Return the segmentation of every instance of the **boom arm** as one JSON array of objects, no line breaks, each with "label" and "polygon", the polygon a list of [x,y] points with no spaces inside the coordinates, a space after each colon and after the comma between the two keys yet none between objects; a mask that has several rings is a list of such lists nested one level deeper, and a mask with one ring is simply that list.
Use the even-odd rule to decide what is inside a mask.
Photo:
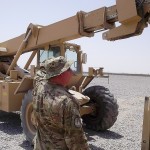
[{"label": "boom arm", "polygon": [[[39,48],[43,48],[45,46],[57,43],[71,40],[83,37],[83,36],[90,37],[94,36],[95,32],[107,30],[103,35],[103,39],[110,40],[116,40],[126,38],[137,35],[141,34],[144,28],[147,27],[147,23],[150,22],[150,0],[116,0],[116,5],[109,7],[103,7],[93,11],[87,13],[82,11],[78,12],[76,15],[66,19],[47,26],[42,26],[30,24],[27,30],[27,33],[31,28],[31,32],[30,40],[26,41],[26,45],[24,46],[23,53]],[[0,47],[7,49],[7,52],[0,51],[0,56],[6,56],[15,55],[20,47],[21,44],[27,34],[25,34],[23,34],[18,37],[9,40],[2,43],[0,43]],[[121,26],[115,26],[115,22],[119,22]]]}]

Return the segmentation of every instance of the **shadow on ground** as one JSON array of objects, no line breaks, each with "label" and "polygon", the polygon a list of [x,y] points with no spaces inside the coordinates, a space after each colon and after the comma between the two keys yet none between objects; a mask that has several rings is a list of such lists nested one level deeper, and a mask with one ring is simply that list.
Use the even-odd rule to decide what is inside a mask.
[{"label": "shadow on ground", "polygon": [[119,134],[109,130],[103,131],[94,131],[84,128],[84,130],[88,139],[89,140],[93,140],[92,136],[96,136],[95,135],[102,138],[107,139],[119,139],[123,138],[123,136]]},{"label": "shadow on ground", "polygon": [[9,135],[22,134],[23,131],[21,125],[20,114],[16,112],[14,113],[10,112],[12,113],[8,113],[6,112],[0,111],[0,131],[3,131],[5,133],[9,134]]},{"label": "shadow on ground", "polygon": [[31,143],[27,141],[22,141],[24,142],[20,145],[19,146],[26,150],[33,150],[33,145],[29,144]]},{"label": "shadow on ground", "polygon": [[[94,131],[84,128],[84,130],[86,134],[87,139],[90,143],[91,140],[91,142],[95,142],[97,138],[95,140],[94,136],[98,136],[99,138],[106,139],[114,139],[114,140],[123,138],[123,136],[119,134],[112,131],[106,130],[108,131],[102,131],[104,132],[100,131]],[[88,145],[90,146],[91,150],[106,150],[100,147],[98,147],[92,144]]]}]

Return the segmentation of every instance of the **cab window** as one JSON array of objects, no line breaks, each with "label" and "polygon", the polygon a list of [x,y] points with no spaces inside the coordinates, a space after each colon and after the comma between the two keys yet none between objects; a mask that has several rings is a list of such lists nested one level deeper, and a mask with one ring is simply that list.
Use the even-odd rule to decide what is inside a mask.
[{"label": "cab window", "polygon": [[56,47],[52,47],[48,50],[40,50],[40,63],[44,61],[49,58],[53,57],[57,57],[60,56],[60,47],[58,46]]},{"label": "cab window", "polygon": [[68,48],[67,47],[65,54],[66,59],[68,60],[72,60],[74,62],[71,67],[71,69],[75,72],[79,71],[78,70],[77,58],[77,54],[75,50],[71,50]]}]

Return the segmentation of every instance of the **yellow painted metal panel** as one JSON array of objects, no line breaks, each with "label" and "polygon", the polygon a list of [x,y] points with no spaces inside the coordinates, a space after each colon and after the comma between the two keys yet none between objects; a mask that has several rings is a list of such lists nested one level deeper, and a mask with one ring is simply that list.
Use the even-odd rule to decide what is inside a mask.
[{"label": "yellow painted metal panel", "polygon": [[20,94],[14,95],[14,92],[18,86],[20,82],[4,82],[6,81],[0,83],[0,85],[1,94],[0,95],[0,110],[2,110],[8,112],[15,111],[19,111],[21,106],[22,101],[24,94]]},{"label": "yellow painted metal panel", "polygon": [[133,21],[138,20],[139,22],[140,18],[137,14],[137,12],[135,2],[134,0],[117,0],[116,3],[117,7],[118,17],[120,23],[126,23],[133,20]]}]

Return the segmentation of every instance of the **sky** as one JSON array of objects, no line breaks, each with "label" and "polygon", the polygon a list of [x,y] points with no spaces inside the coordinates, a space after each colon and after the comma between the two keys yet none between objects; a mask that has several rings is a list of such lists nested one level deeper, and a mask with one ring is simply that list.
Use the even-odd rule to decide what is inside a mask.
[{"label": "sky", "polygon": [[[64,0],[66,1],[58,0],[7,0],[1,1],[0,18],[0,42],[5,41],[20,35],[20,34],[25,33],[27,28],[30,23],[44,25],[48,25],[70,17],[75,15],[78,11],[82,11],[89,12],[96,9],[106,6],[108,7],[115,4],[117,2],[114,0]],[[93,67],[97,68],[100,67],[104,67],[104,72],[125,73],[150,74],[150,42],[149,38],[150,32],[150,26],[148,26],[140,36],[130,38],[117,41],[107,41],[102,39],[102,32],[98,33],[93,37],[89,38],[85,37],[71,41],[69,42],[75,43],[81,45],[81,49],[86,53],[88,57],[87,62],[83,67],[84,71],[88,71],[88,67]],[[19,59],[18,64],[23,67],[28,58],[28,53]]]}]

